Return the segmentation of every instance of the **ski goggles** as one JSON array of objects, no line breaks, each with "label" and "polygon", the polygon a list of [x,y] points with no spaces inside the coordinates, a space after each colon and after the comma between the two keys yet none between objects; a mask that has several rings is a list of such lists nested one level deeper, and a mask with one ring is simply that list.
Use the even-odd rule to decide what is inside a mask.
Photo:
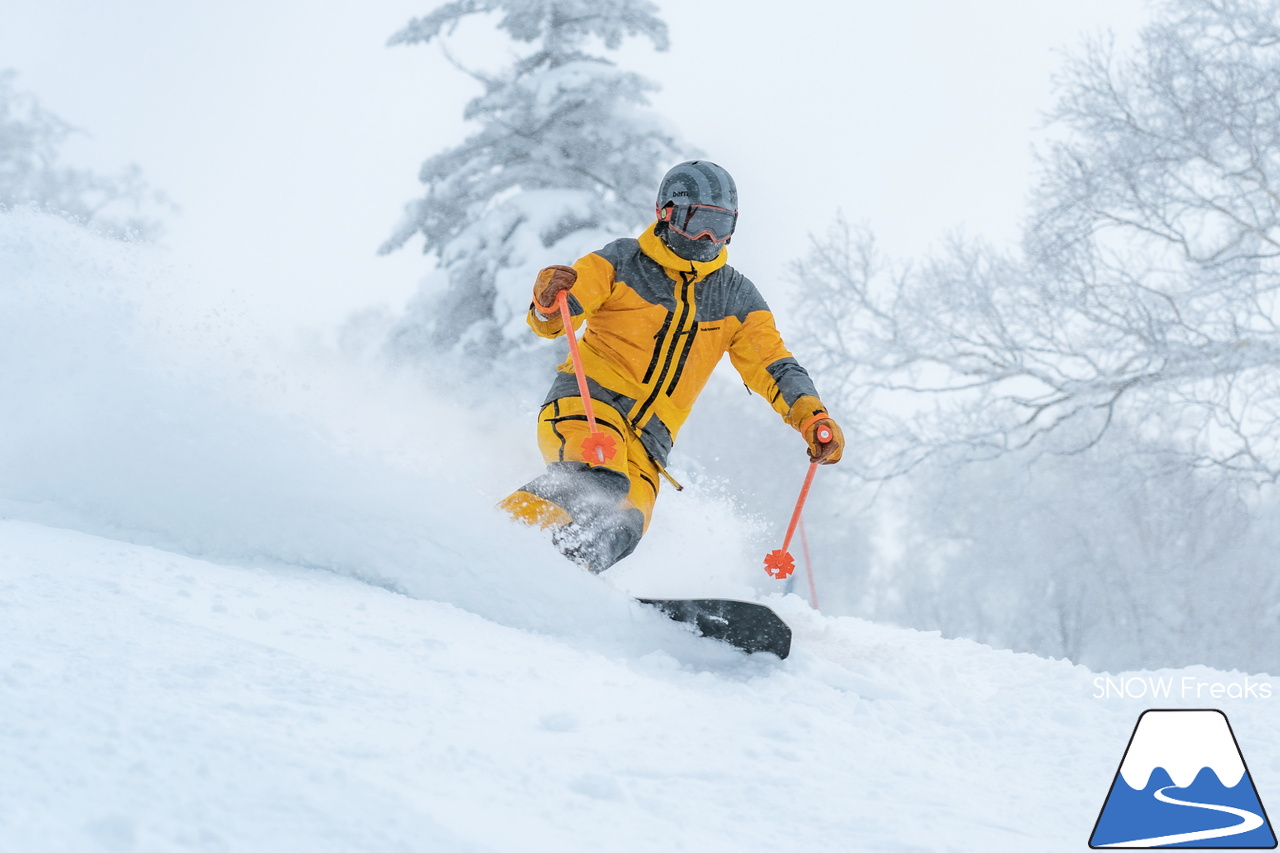
[{"label": "ski goggles", "polygon": [[673,230],[690,239],[695,240],[708,235],[713,242],[720,243],[727,241],[733,233],[736,225],[737,212],[723,208],[706,205],[677,205],[669,209],[668,223]]}]

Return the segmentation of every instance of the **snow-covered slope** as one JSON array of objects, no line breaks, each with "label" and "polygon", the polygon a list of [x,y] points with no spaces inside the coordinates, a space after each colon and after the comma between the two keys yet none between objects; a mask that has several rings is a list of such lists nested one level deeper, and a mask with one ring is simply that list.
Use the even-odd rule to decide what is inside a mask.
[{"label": "snow-covered slope", "polygon": [[[732,508],[705,489],[667,496],[639,553],[598,579],[557,558],[537,533],[513,528],[492,510],[492,502],[538,468],[525,424],[317,357],[274,355],[221,307],[199,305],[194,274],[154,250],[102,243],[62,223],[27,214],[0,212],[0,851],[185,850],[284,851],[675,851],[906,850],[1042,851],[1083,849],[1144,700],[1097,699],[1093,674],[1077,666],[813,612],[798,598],[772,595]],[[696,637],[630,600],[625,593],[765,595],[797,630],[791,659],[750,658]],[[1270,699],[1224,702],[1264,801],[1280,791],[1280,719]],[[1211,683],[1238,680],[1230,674],[1194,670],[1172,674]]]},{"label": "snow-covered slope", "polygon": [[[692,636],[641,607],[614,600],[612,637],[566,636],[506,626],[448,604],[412,598],[324,571],[219,564],[72,531],[6,520],[0,527],[0,846],[13,851],[159,850],[314,851],[765,851],[796,850],[1043,851],[1083,849],[1142,703],[1094,700],[1091,673],[1070,665],[852,620],[822,618],[793,597],[777,603],[798,631],[790,660],[751,659]],[[1229,707],[1265,801],[1280,774],[1280,727],[1270,706]]]}]

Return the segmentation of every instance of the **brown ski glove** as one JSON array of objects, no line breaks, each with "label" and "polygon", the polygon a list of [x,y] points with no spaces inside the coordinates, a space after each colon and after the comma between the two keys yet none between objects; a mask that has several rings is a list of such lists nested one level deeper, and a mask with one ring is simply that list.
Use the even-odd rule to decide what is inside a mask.
[{"label": "brown ski glove", "polygon": [[573,267],[561,265],[553,265],[543,269],[538,273],[533,290],[533,298],[535,306],[543,316],[552,316],[557,310],[557,297],[560,292],[570,290],[576,281],[577,273]]},{"label": "brown ski glove", "polygon": [[[844,438],[841,429],[827,414],[826,409],[818,398],[806,395],[797,399],[790,408],[786,421],[801,433],[808,445],[808,455],[811,460],[824,464],[834,464],[841,459],[844,446]],[[820,440],[819,426],[825,426],[829,433],[825,441]]]}]

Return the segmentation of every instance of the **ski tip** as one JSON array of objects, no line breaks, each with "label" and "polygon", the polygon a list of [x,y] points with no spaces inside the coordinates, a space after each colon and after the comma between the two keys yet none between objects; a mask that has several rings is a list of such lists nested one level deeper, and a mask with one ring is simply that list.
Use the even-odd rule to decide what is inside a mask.
[{"label": "ski tip", "polygon": [[792,632],[789,626],[768,606],[754,602],[726,599],[637,599],[642,603],[656,607],[673,620],[694,626],[700,635],[727,643],[749,654],[772,653],[780,659],[787,659],[791,648]]}]

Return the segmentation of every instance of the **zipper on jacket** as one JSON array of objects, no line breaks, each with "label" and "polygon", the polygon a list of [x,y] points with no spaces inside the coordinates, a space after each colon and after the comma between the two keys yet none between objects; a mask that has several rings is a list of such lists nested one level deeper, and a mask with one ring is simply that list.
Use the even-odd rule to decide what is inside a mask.
[{"label": "zipper on jacket", "polygon": [[643,384],[648,384],[659,361],[666,337],[671,325],[672,320],[675,315],[675,310],[669,310],[660,329],[654,336],[655,343],[652,357],[642,381]]},{"label": "zipper on jacket", "polygon": [[638,426],[644,422],[645,417],[660,393],[671,369],[676,347],[682,335],[689,335],[691,343],[691,329],[686,330],[685,325],[691,316],[693,307],[689,298],[689,291],[692,286],[692,280],[696,273],[692,270],[688,272],[681,272],[682,283],[679,299],[679,317],[676,324],[676,331],[666,346],[660,346],[659,350],[665,350],[662,367],[652,390],[646,399],[636,410],[632,422]]},{"label": "zipper on jacket", "polygon": [[666,396],[670,397],[678,384],[698,332],[698,327],[695,319],[693,326],[686,332],[678,333],[685,335],[685,341],[675,370],[665,392]]}]

